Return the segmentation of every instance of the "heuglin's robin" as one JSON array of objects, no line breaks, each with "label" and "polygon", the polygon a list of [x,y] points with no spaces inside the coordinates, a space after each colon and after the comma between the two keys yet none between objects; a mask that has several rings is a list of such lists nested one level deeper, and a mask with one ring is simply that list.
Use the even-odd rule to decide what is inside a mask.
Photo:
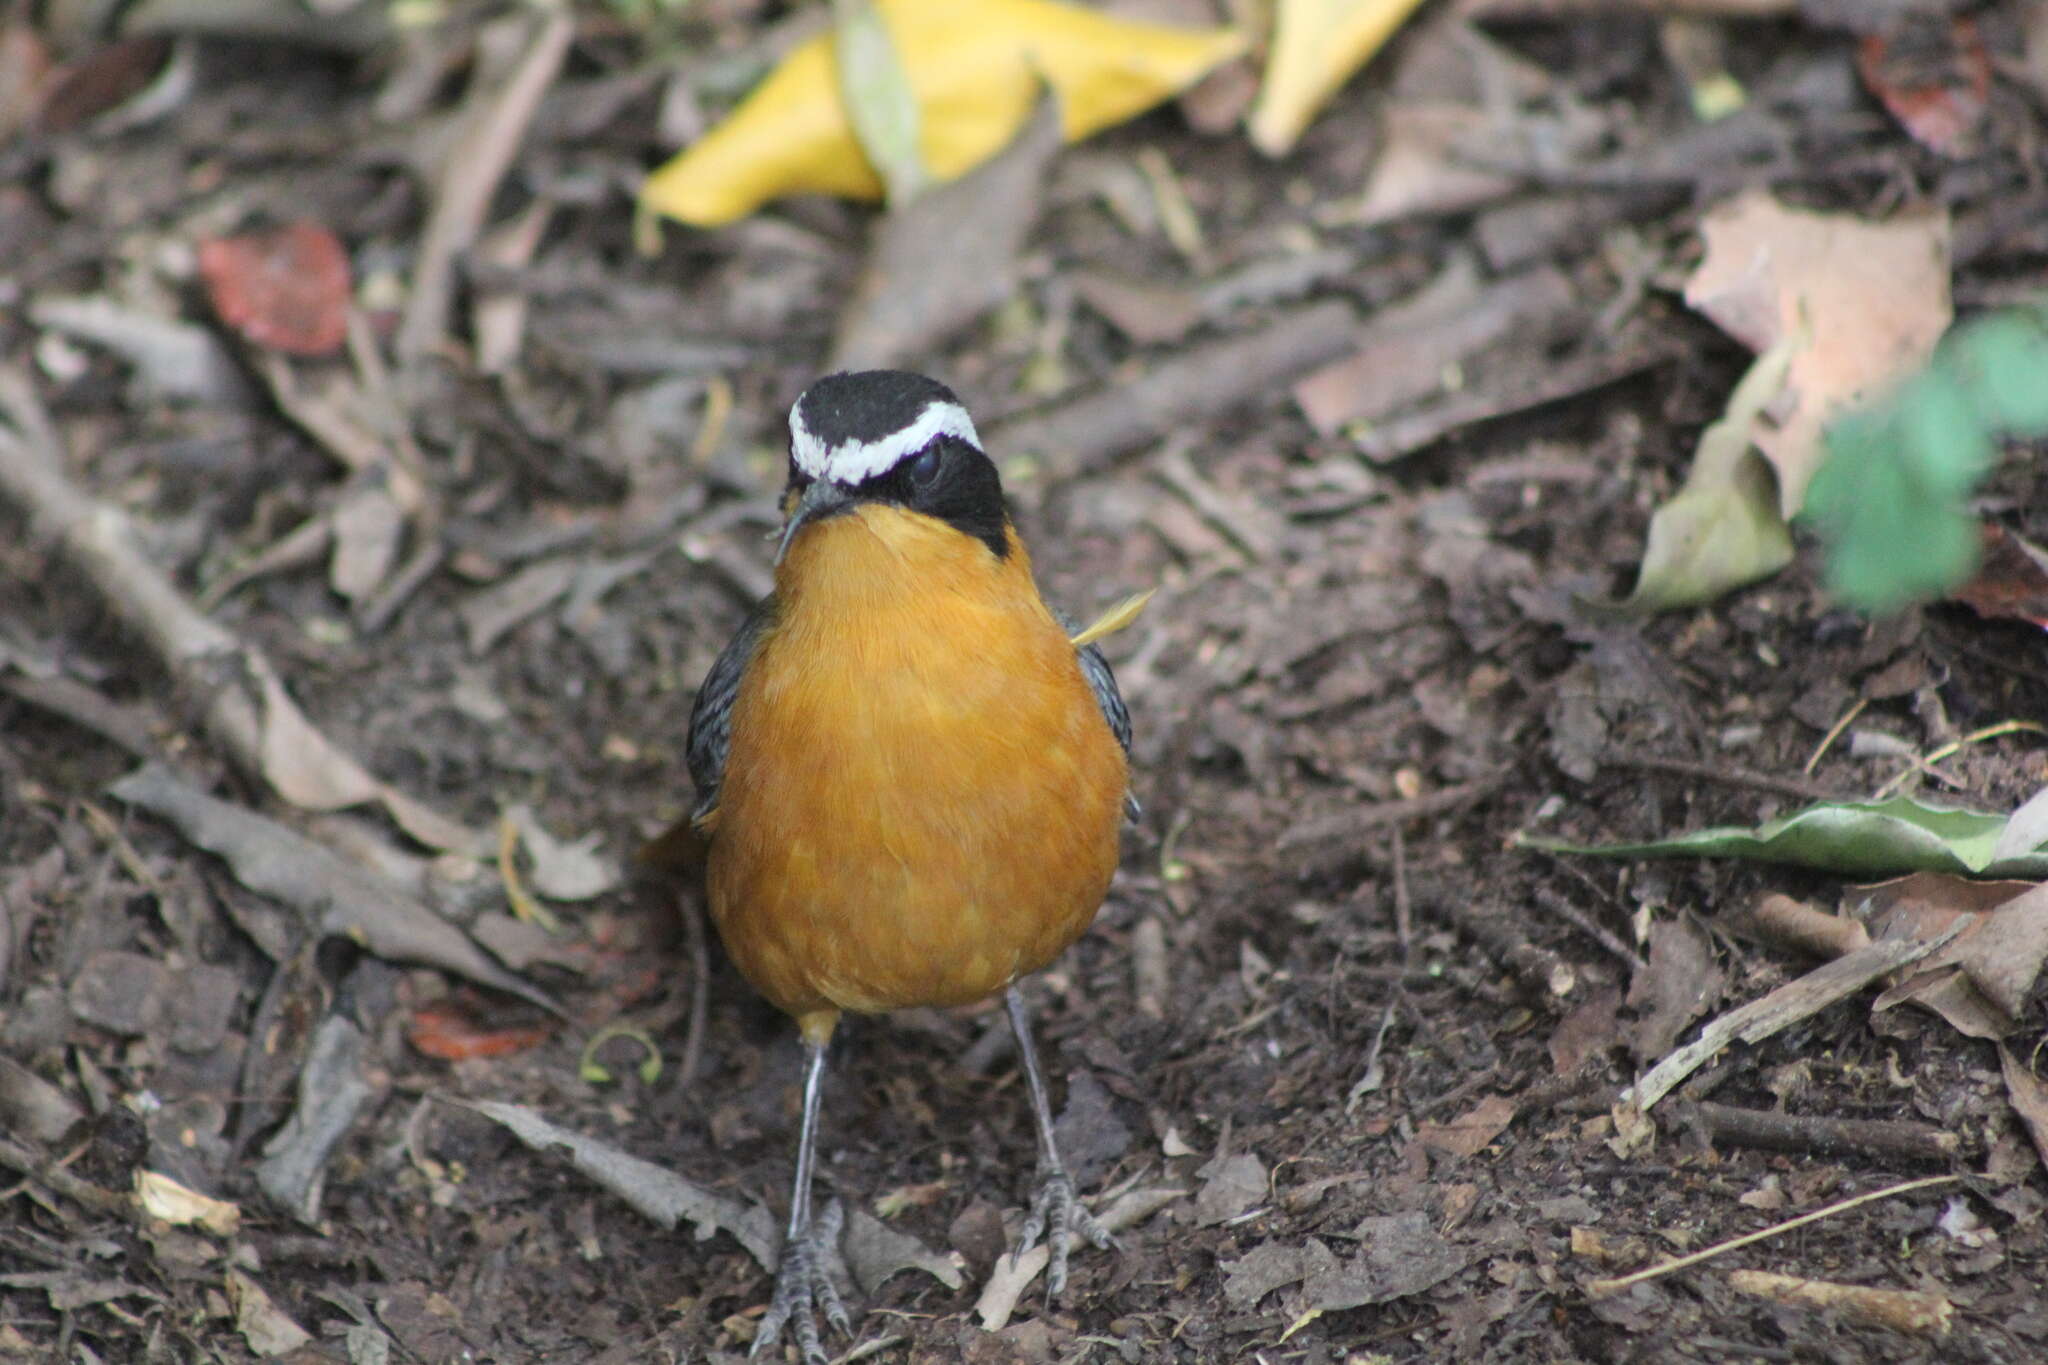
[{"label": "heuglin's robin", "polygon": [[1050,962],[1084,931],[1100,907],[1119,859],[1119,825],[1128,800],[1129,719],[1109,666],[1086,634],[1073,638],[1043,600],[970,416],[948,387],[918,374],[877,371],[828,375],[803,392],[790,413],[790,460],[773,589],[719,656],[702,685],[691,719],[687,761],[700,798],[689,820],[705,840],[710,914],[731,956],[752,985],[798,1022],[808,1062],[787,1233],[772,1301],[755,1340],[757,1356],[791,1326],[806,1360],[825,1360],[813,1306],[844,1333],[851,1325],[824,1268],[825,1219],[812,1218],[811,1181],[827,1047],[841,1013],[966,1004],[1002,991],[1023,1061],[1039,1143],[1037,1183],[1018,1251],[1048,1237],[1050,1294],[1062,1291],[1073,1234],[1107,1247],[1110,1236],[1079,1203],[1055,1144],[1051,1112],[1018,980]]}]

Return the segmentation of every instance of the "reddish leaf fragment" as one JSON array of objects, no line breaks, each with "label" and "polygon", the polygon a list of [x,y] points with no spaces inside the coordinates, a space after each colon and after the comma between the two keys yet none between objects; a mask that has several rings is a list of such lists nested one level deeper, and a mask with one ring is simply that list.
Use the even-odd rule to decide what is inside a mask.
[{"label": "reddish leaf fragment", "polygon": [[1991,523],[1983,527],[1983,550],[1980,568],[1973,578],[1951,595],[1985,617],[2010,617],[2048,629],[2048,551]]},{"label": "reddish leaf fragment", "polygon": [[1973,151],[1976,129],[1986,111],[1991,83],[1990,57],[1973,20],[1958,19],[1949,24],[1910,20],[1887,33],[1869,35],[1860,44],[1857,65],[1864,82],[1892,115],[1918,142],[1943,155],[1960,158]]},{"label": "reddish leaf fragment", "polygon": [[45,88],[38,120],[39,129],[50,134],[68,131],[118,107],[150,87],[162,73],[172,50],[171,40],[160,35],[115,41],[57,69]]},{"label": "reddish leaf fragment", "polygon": [[1456,1158],[1472,1157],[1493,1142],[1512,1121],[1518,1110],[1518,1102],[1506,1096],[1489,1095],[1464,1114],[1445,1123],[1423,1122],[1417,1126],[1417,1140],[1439,1153]]},{"label": "reddish leaf fragment", "polygon": [[317,222],[302,219],[273,229],[202,242],[198,261],[215,311],[225,323],[253,343],[295,355],[322,356],[333,354],[344,342],[351,285],[347,255],[333,233]]},{"label": "reddish leaf fragment", "polygon": [[510,1055],[542,1044],[554,1031],[550,1023],[494,1028],[483,1016],[483,1004],[471,993],[463,992],[430,1002],[415,1011],[408,1027],[408,1038],[416,1050],[428,1056],[451,1061]]}]

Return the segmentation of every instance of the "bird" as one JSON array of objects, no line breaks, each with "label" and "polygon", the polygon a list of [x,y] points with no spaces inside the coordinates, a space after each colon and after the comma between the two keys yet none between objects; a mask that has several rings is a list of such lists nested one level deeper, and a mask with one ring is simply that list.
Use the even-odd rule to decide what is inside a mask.
[{"label": "bird", "polygon": [[1021,980],[1051,962],[1090,926],[1119,865],[1121,824],[1137,807],[1130,793],[1131,720],[1108,662],[1092,642],[1102,623],[1077,636],[1041,595],[992,462],[965,407],[949,387],[920,373],[874,370],[828,374],[805,388],[789,412],[788,461],[771,591],[748,616],[706,674],[692,709],[685,755],[698,798],[685,822],[702,844],[709,914],[731,959],[756,990],[795,1021],[805,1055],[800,1124],[785,1236],[771,1301],[755,1333],[755,1358],[791,1331],[806,1362],[825,1361],[817,1315],[848,1337],[852,1323],[826,1269],[837,1207],[815,1216],[811,1190],[829,1045],[842,1015],[963,1004],[1002,995],[1021,1058],[1037,1137],[1037,1179],[1015,1256],[1046,1238],[1049,1298],[1063,1293],[1075,1236],[1107,1250],[1115,1241],[1080,1201],[1060,1154]]}]

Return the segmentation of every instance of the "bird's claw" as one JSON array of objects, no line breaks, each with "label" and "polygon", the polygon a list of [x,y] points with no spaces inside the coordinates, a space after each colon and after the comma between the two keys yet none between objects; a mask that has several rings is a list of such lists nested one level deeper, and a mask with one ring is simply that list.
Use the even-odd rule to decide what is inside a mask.
[{"label": "bird's claw", "polygon": [[1098,1249],[1113,1249],[1117,1244],[1112,1234],[1078,1199],[1071,1179],[1064,1170],[1042,1171],[1012,1259],[1019,1258],[1045,1236],[1048,1248],[1047,1285],[1048,1303],[1055,1303],[1065,1288],[1073,1236],[1078,1233]]},{"label": "bird's claw", "polygon": [[827,1268],[843,1227],[844,1209],[835,1198],[805,1234],[785,1241],[771,1304],[759,1323],[749,1359],[759,1359],[779,1341],[785,1327],[793,1324],[795,1340],[805,1365],[827,1365],[830,1356],[825,1351],[814,1310],[821,1311],[829,1324],[843,1336],[852,1337],[851,1320]]}]

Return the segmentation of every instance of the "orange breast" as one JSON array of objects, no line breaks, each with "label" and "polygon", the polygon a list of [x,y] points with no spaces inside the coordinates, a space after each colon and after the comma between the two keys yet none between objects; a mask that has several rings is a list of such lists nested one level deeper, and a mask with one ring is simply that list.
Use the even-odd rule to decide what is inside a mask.
[{"label": "orange breast", "polygon": [[778,1006],[799,1018],[842,1009],[864,1012],[978,1000],[1051,960],[1087,928],[1116,868],[1126,765],[1062,631],[1040,600],[1021,543],[1001,562],[971,537],[897,508],[867,505],[804,530],[778,571],[779,621],[760,643],[734,704],[731,739],[708,865],[711,914],[732,956],[753,985]]}]

